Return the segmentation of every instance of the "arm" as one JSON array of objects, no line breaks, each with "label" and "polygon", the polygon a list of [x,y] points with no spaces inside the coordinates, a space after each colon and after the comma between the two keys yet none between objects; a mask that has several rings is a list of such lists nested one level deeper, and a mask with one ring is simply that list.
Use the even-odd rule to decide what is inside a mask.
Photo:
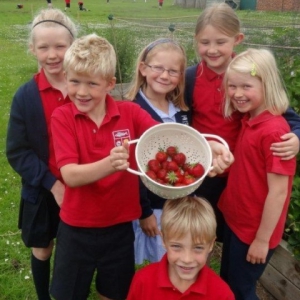
[{"label": "arm", "polygon": [[75,164],[75,163],[64,165],[66,166],[61,167],[61,173],[64,180],[67,185],[71,187],[76,187],[86,185],[94,182],[110,175],[117,171],[126,170],[129,166],[128,160],[129,156],[128,152],[129,148],[128,142],[126,142],[121,146],[115,147],[111,150],[110,155],[98,161],[92,163],[84,164]]},{"label": "arm", "polygon": [[[38,90],[31,90],[27,93],[28,87],[27,85],[26,88],[21,88],[13,98],[8,126],[7,134],[6,153],[8,161],[13,169],[22,177],[22,179],[26,184],[36,188],[41,187],[51,190],[56,180],[55,176],[50,171],[47,164],[48,154],[48,140],[46,124],[43,118],[43,113],[41,103],[38,103]],[[31,98],[31,104],[25,102],[27,98]]]},{"label": "arm", "polygon": [[288,192],[288,184],[289,178],[288,176],[280,175],[273,173],[268,173],[267,178],[269,191],[265,202],[261,221],[257,232],[254,240],[250,245],[246,259],[253,264],[258,263],[265,263],[267,254],[269,249],[269,241],[273,233],[281,215],[286,199]]},{"label": "arm", "polygon": [[282,158],[282,160],[288,160],[294,157],[299,151],[300,141],[299,143],[300,135],[300,116],[291,108],[290,108],[285,112],[287,113],[283,114],[284,117],[288,123],[292,131],[291,133],[283,134],[285,135],[281,136],[282,142],[272,144],[270,149],[273,151],[273,155],[278,156]]},{"label": "arm", "polygon": [[208,176],[213,177],[217,175],[217,174],[221,174],[234,162],[234,158],[231,152],[222,144],[218,142],[214,141],[209,141],[209,144],[211,148],[213,157],[213,170],[209,172]]}]

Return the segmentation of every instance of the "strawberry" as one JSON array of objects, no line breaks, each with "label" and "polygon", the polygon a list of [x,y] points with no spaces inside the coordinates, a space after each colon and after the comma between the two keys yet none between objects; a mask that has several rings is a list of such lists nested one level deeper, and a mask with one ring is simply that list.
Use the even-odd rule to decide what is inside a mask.
[{"label": "strawberry", "polygon": [[156,173],[161,169],[161,165],[160,165],[159,161],[158,161],[155,159],[151,159],[150,161],[149,159],[148,165],[148,169],[154,171]]},{"label": "strawberry", "polygon": [[177,154],[177,152],[178,152],[176,147],[174,146],[169,146],[166,150],[167,155],[171,157],[171,158]]},{"label": "strawberry", "polygon": [[177,166],[183,166],[185,164],[186,160],[186,155],[184,153],[180,152],[176,154],[175,154],[172,159],[179,165]]},{"label": "strawberry", "polygon": [[192,168],[192,174],[195,178],[199,178],[202,177],[205,171],[203,165],[199,163],[197,163],[193,165]]},{"label": "strawberry", "polygon": [[157,175],[157,178],[165,182],[166,182],[167,170],[162,168],[162,169],[159,170],[156,175]]},{"label": "strawberry", "polygon": [[174,161],[169,161],[167,166],[167,170],[170,171],[177,171],[179,169],[178,164]]},{"label": "strawberry", "polygon": [[156,153],[155,158],[161,163],[167,160],[168,156],[166,152],[162,149],[160,148],[158,152]]},{"label": "strawberry", "polygon": [[168,182],[169,184],[173,185],[177,183],[178,181],[178,176],[174,173],[176,172],[170,171],[172,172],[168,172],[167,176]]},{"label": "strawberry", "polygon": [[167,168],[169,161],[167,160],[161,163],[162,170],[163,169],[168,170],[168,166]]},{"label": "strawberry", "polygon": [[156,180],[157,178],[157,177],[154,171],[150,170],[148,170],[145,174],[150,178],[153,180]]},{"label": "strawberry", "polygon": [[185,176],[183,182],[185,185],[189,185],[195,182],[196,180],[193,176],[187,175],[189,176]]}]

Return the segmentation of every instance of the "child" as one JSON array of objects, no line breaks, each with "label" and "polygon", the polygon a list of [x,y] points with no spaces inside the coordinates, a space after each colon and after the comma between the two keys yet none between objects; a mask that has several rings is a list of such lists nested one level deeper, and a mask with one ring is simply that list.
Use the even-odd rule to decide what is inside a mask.
[{"label": "child", "polygon": [[35,75],[32,79],[18,90],[13,99],[8,127],[6,152],[8,160],[13,169],[22,177],[21,201],[19,219],[19,227],[22,231],[22,238],[26,246],[32,248],[31,263],[32,272],[38,299],[50,299],[49,292],[50,260],[53,247],[53,240],[56,236],[59,219],[59,208],[61,204],[64,192],[64,185],[59,171],[56,167],[50,124],[50,116],[55,108],[69,102],[64,82],[63,69],[64,54],[72,43],[77,33],[74,23],[58,9],[44,9],[36,16],[31,24],[29,40],[29,46],[30,50],[36,58],[41,68],[39,73]]},{"label": "child", "polygon": [[53,7],[52,4],[52,0],[47,0],[48,6],[48,8],[52,8]]},{"label": "child", "polygon": [[153,300],[176,299],[199,300],[203,299],[216,300],[233,300],[234,296],[231,290],[223,280],[206,265],[207,259],[212,250],[216,236],[216,222],[213,210],[209,203],[201,198],[188,196],[188,197],[172,200],[167,200],[164,206],[161,219],[162,235],[167,252],[160,262],[151,264],[138,271],[135,275],[131,285],[127,300]]},{"label": "child", "polygon": [[70,4],[71,0],[65,0],[65,10],[64,8],[65,12],[69,9],[70,12]]},{"label": "child", "polygon": [[289,127],[285,119],[281,115],[288,109],[289,102],[279,75],[274,57],[268,50],[261,50],[249,49],[234,58],[227,69],[224,79],[226,97],[225,110],[225,115],[230,116],[235,109],[244,114],[242,122],[242,128],[237,140],[235,150],[235,160],[230,171],[227,186],[220,199],[219,207],[224,215],[227,224],[224,236],[223,251],[221,269],[221,276],[229,285],[233,291],[237,300],[242,299],[258,299],[255,293],[256,282],[263,272],[275,248],[279,243],[283,233],[295,168],[295,158],[288,160],[283,160],[278,156],[273,156],[270,148],[272,144],[280,141],[280,137],[289,132]]},{"label": "child", "polygon": [[[186,80],[185,99],[191,110],[192,116],[192,127],[202,133],[209,133],[218,135],[224,138],[228,143],[232,152],[234,151],[236,140],[241,124],[241,119],[243,114],[237,111],[233,113],[230,119],[224,118],[223,111],[223,106],[224,96],[221,85],[226,68],[234,56],[233,48],[243,41],[244,36],[240,31],[240,22],[235,12],[230,6],[225,3],[220,3],[211,6],[205,9],[198,19],[195,30],[195,36],[197,51],[202,60],[198,65],[188,68],[186,72]],[[196,192],[197,196],[202,196],[209,200],[215,210],[217,221],[217,240],[222,241],[223,224],[224,222],[222,215],[217,207],[217,203],[222,192],[226,185],[228,173],[223,175],[212,178],[207,177]],[[291,133],[284,134],[281,138],[284,142],[271,145],[274,155],[278,155],[284,159],[289,159],[298,153],[299,149],[300,125],[299,116],[290,108],[284,115],[287,119],[295,134]]]},{"label": "child", "polygon": [[[189,113],[184,101],[184,72],[186,65],[186,57],[184,49],[172,39],[165,38],[161,38],[147,45],[141,52],[137,60],[135,75],[127,94],[127,99],[133,100],[149,113],[157,122],[174,122],[189,125]],[[163,206],[166,200],[156,195],[149,190],[140,181],[140,192],[141,198],[142,214],[139,221],[134,221],[135,241],[135,260],[136,264],[142,264],[144,260],[155,262],[159,261],[165,253],[160,234],[160,219]],[[229,155],[228,165],[224,165],[224,169],[228,167],[230,163],[230,157]],[[213,141],[210,145],[214,148],[218,143],[213,144]]]}]

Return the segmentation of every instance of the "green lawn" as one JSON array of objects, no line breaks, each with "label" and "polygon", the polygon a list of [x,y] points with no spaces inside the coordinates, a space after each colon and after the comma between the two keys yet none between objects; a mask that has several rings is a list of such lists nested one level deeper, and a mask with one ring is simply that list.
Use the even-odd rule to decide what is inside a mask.
[{"label": "green lawn", "polygon": [[[12,300],[35,299],[35,296],[29,262],[30,252],[22,243],[17,226],[19,199],[20,178],[12,170],[6,161],[5,152],[5,140],[11,100],[18,87],[31,78],[37,70],[37,65],[34,59],[27,51],[28,25],[31,21],[33,16],[39,9],[48,7],[45,0],[1,0],[0,5],[1,10],[0,23],[0,161],[1,170],[0,175],[0,300]],[[95,32],[109,38],[117,49],[118,57],[126,80],[130,79],[134,62],[138,53],[146,44],[159,37],[173,36],[180,41],[186,49],[190,65],[196,61],[196,56],[193,49],[193,39],[195,23],[200,11],[195,9],[183,9],[172,5],[174,0],[165,0],[162,9],[158,11],[158,2],[154,0],[138,0],[134,1],[130,0],[112,0],[108,3],[104,0],[84,0],[84,7],[90,11],[79,11],[77,1],[72,1],[70,15],[79,26],[80,35]],[[258,19],[263,23],[282,20],[289,23],[294,22],[298,15],[292,14],[245,12],[238,12],[240,16],[245,22],[245,29],[249,30],[249,24],[255,24]],[[64,0],[52,0],[54,7],[63,9],[65,5]],[[15,8],[19,2],[25,6],[21,9]],[[113,21],[108,20],[108,15],[113,15]],[[170,26],[175,28],[175,33],[169,30]],[[96,299],[94,292],[89,299]],[[214,263],[215,268],[218,269],[218,263]]]}]

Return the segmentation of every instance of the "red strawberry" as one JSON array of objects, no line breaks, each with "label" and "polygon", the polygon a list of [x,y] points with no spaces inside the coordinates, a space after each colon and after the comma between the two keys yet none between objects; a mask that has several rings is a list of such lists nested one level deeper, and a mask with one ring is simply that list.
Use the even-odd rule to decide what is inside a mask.
[{"label": "red strawberry", "polygon": [[162,168],[162,169],[159,170],[156,175],[157,175],[157,178],[165,182],[166,182],[167,170]]},{"label": "red strawberry", "polygon": [[156,180],[157,178],[157,177],[154,171],[150,170],[148,170],[145,174],[150,178],[153,180]]},{"label": "red strawberry", "polygon": [[168,172],[167,177],[169,184],[173,185],[177,183],[178,181],[178,176],[174,173],[176,172],[170,171],[172,172]]},{"label": "red strawberry", "polygon": [[178,153],[176,152],[178,152],[176,147],[174,146],[169,146],[166,150],[167,155],[171,157],[176,156],[174,155]]},{"label": "red strawberry", "polygon": [[157,160],[161,163],[167,160],[168,156],[166,152],[161,149],[159,149],[159,152],[157,152],[155,157],[156,159]]},{"label": "red strawberry", "polygon": [[160,165],[159,161],[155,160],[157,159],[153,159],[149,161],[148,164],[148,169],[154,171],[156,173],[161,169],[161,165]]},{"label": "red strawberry", "polygon": [[187,175],[189,176],[185,176],[183,182],[184,184],[189,185],[195,182],[196,180],[193,176]]},{"label": "red strawberry", "polygon": [[161,163],[162,170],[163,169],[168,170],[167,166],[168,166],[169,161],[165,161]]},{"label": "red strawberry", "polygon": [[185,163],[186,159],[186,155],[184,153],[180,152],[178,153],[173,156],[173,160],[179,165],[177,166],[183,166]]},{"label": "red strawberry", "polygon": [[192,174],[195,178],[199,178],[202,177],[205,171],[205,170],[202,164],[198,163],[197,162],[194,166],[193,164],[192,170]]},{"label": "red strawberry", "polygon": [[179,169],[178,164],[174,161],[169,161],[167,166],[167,170],[170,171],[177,171]]}]

